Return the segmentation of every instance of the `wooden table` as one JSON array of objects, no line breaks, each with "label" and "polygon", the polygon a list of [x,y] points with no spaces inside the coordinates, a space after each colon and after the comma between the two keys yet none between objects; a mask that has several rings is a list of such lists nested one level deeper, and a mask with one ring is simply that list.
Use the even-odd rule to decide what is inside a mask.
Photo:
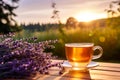
[{"label": "wooden table", "polygon": [[34,80],[120,80],[120,64],[114,63],[99,62],[98,61],[99,66],[92,68],[88,70],[84,71],[80,72],[82,71],[77,71],[77,72],[75,71],[65,72],[61,75],[58,74],[59,70],[58,68],[54,68],[50,69],[50,74],[48,75],[40,75],[34,78]]}]

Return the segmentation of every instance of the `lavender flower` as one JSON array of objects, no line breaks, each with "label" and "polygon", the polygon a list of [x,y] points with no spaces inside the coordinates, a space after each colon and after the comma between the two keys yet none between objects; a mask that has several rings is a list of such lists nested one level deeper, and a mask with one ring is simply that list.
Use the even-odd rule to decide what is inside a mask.
[{"label": "lavender flower", "polygon": [[[53,65],[52,60],[55,57],[53,57],[51,52],[47,53],[46,54],[45,49],[50,48],[54,48],[54,46],[50,44],[53,44],[57,42],[57,40],[53,40],[38,42],[38,43],[36,42],[37,38],[36,37],[30,38],[25,39],[15,40],[12,38],[13,34],[11,33],[8,35],[0,35],[1,39],[0,44],[0,78],[19,78],[21,76],[24,78],[36,73],[37,72],[41,73],[42,74],[48,74],[49,72],[48,68],[49,69],[51,67],[60,67],[60,64],[62,63],[54,63]],[[29,42],[29,40],[33,41],[34,42]]]}]

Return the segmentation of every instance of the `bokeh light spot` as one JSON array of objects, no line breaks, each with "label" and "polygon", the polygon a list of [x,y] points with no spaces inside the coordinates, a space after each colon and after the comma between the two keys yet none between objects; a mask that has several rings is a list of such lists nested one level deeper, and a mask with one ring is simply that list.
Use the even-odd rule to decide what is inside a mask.
[{"label": "bokeh light spot", "polygon": [[105,37],[102,36],[99,38],[100,42],[105,42]]},{"label": "bokeh light spot", "polygon": [[91,31],[89,34],[90,37],[94,35],[93,34]]}]

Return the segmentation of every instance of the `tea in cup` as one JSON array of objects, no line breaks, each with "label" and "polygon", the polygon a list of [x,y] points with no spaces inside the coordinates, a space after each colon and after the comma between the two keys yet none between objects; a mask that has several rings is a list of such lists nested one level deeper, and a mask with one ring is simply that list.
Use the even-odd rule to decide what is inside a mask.
[{"label": "tea in cup", "polygon": [[[91,61],[93,59],[97,59],[101,57],[103,53],[103,49],[99,46],[94,46],[94,43],[69,43],[65,44],[65,49],[66,57],[69,62],[72,66],[72,69],[79,69],[77,70],[82,69],[83,69],[87,67],[87,66]],[[97,55],[93,55],[93,54],[95,50],[99,50],[99,54]]]}]

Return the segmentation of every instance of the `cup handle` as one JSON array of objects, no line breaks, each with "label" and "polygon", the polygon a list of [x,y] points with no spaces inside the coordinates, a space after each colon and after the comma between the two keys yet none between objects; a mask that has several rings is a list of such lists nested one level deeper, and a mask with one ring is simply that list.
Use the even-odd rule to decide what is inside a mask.
[{"label": "cup handle", "polygon": [[95,60],[93,59],[97,59],[101,57],[103,53],[103,51],[102,47],[98,46],[94,46],[93,49],[93,51],[98,50],[100,51],[98,55],[93,55],[92,59]]}]

